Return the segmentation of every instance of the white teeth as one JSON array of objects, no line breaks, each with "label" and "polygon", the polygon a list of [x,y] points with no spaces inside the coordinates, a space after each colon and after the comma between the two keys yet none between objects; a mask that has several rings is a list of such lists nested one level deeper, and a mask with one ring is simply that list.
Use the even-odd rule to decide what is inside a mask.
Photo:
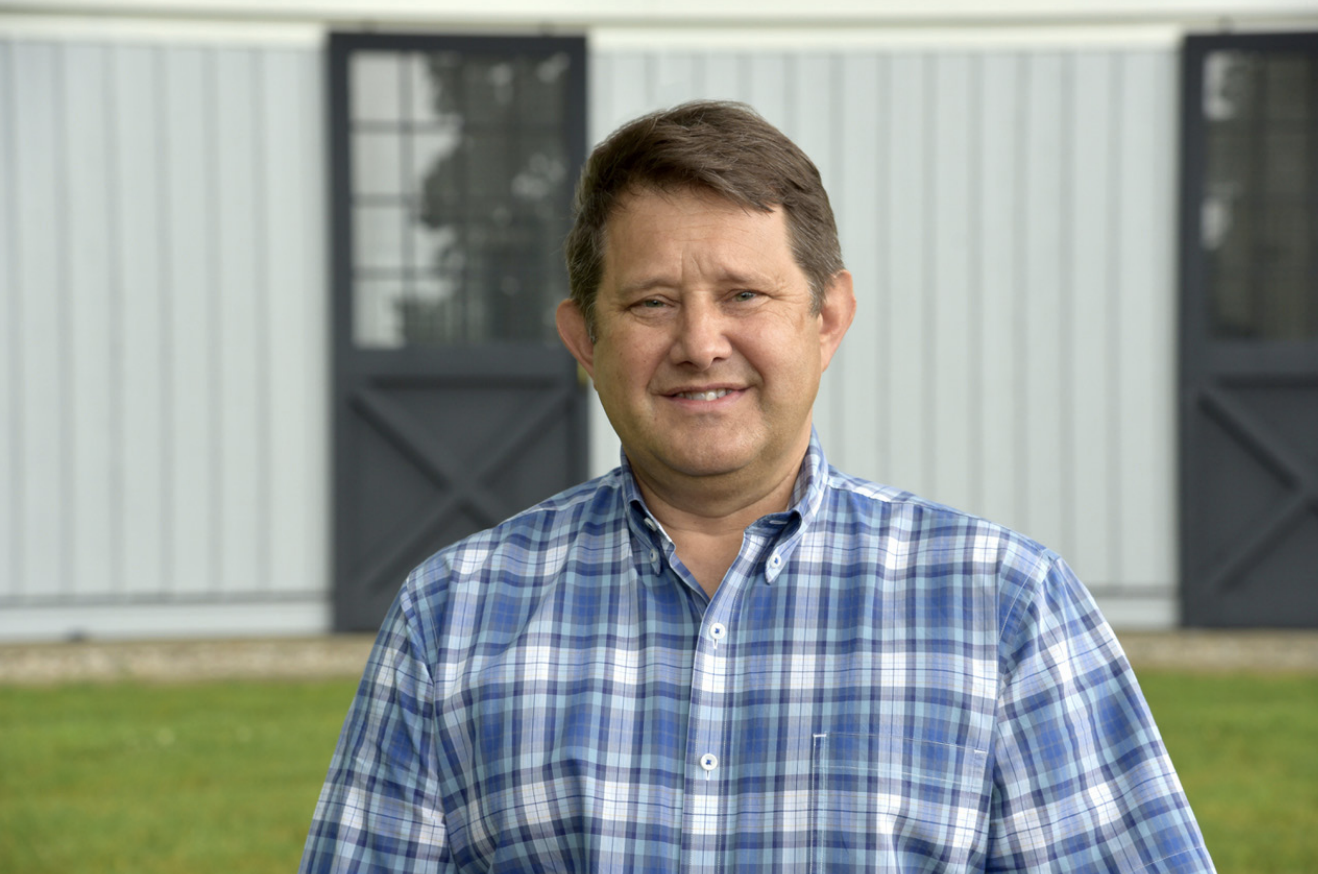
[{"label": "white teeth", "polygon": [[722,397],[728,394],[730,390],[723,389],[703,392],[684,392],[678,394],[683,398],[695,400],[711,401]]}]

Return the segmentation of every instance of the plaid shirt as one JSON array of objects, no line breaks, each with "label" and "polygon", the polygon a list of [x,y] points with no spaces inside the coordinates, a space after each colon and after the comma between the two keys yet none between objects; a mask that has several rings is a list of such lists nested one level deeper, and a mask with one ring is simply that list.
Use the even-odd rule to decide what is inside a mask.
[{"label": "plaid shirt", "polygon": [[1195,821],[1127,661],[1088,594],[1057,555],[998,525],[833,471],[814,439],[788,511],[762,518],[746,530],[741,551],[712,600],[705,596],[644,504],[626,465],[437,553],[410,575],[384,623],[344,728],[311,827],[301,871],[545,871],[610,872],[933,871],[1201,872],[1214,870]]}]

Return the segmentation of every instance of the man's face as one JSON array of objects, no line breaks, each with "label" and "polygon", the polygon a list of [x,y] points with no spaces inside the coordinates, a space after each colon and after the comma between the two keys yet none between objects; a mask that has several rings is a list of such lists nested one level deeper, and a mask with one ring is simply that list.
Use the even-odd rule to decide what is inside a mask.
[{"label": "man's face", "polygon": [[593,379],[603,405],[639,478],[646,484],[690,484],[693,478],[724,476],[747,487],[795,473],[809,441],[812,408],[821,376],[849,323],[855,306],[848,273],[837,274],[820,313],[813,313],[809,282],[793,256],[783,211],[755,212],[702,192],[643,192],[624,196],[608,225],[602,277],[595,304],[596,338],[592,344],[576,306],[567,301],[560,309],[560,334]]}]

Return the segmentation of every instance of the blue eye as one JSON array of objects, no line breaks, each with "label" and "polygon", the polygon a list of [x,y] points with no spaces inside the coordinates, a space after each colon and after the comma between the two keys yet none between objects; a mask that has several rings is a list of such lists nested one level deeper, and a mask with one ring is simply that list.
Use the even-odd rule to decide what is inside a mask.
[{"label": "blue eye", "polygon": [[739,301],[748,301],[752,300],[758,296],[758,292],[744,290],[736,293],[735,298]]}]

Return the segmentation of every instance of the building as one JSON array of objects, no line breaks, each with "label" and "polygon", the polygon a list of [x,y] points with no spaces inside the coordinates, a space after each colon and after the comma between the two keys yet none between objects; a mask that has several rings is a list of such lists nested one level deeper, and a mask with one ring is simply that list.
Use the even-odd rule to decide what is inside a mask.
[{"label": "building", "polygon": [[10,2],[0,17],[0,572],[0,639],[310,633],[374,625],[405,568],[450,538],[488,524],[568,481],[616,464],[617,441],[535,308],[559,295],[554,230],[581,151],[635,114],[700,96],[746,100],[805,147],[826,177],[861,304],[856,323],[826,379],[815,413],[830,459],[843,469],[982,514],[1021,530],[1066,555],[1117,627],[1318,624],[1318,38],[1318,11],[1308,2],[929,2],[917,14],[894,2],[677,2],[626,10],[591,0],[458,2],[451,1]]}]

